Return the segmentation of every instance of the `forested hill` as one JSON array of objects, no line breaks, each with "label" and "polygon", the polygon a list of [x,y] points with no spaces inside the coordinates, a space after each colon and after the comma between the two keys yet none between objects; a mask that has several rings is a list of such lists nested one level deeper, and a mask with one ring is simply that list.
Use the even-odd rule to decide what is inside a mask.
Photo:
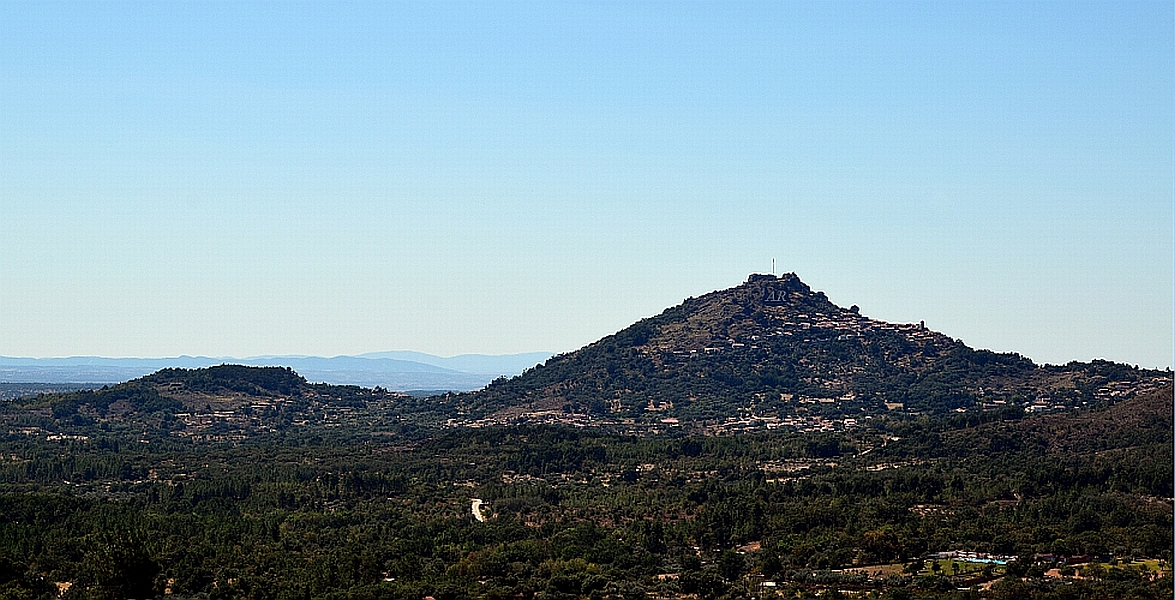
[{"label": "forested hill", "polygon": [[[413,410],[414,404],[408,396],[376,388],[309,383],[290,368],[225,365],[199,369],[165,369],[141,378],[95,390],[38,395],[0,404],[0,423],[8,425],[11,432],[62,439],[85,439],[93,435],[124,434],[144,439],[185,438],[195,441],[231,441],[300,426],[339,426],[363,421],[367,426],[395,425],[397,410]],[[422,418],[428,417],[427,409],[419,411]]]},{"label": "forested hill", "polygon": [[959,460],[1013,453],[1036,460],[1044,459],[1053,464],[1085,457],[1095,460],[1112,454],[1120,458],[1123,453],[1131,453],[1135,458],[1127,462],[1136,467],[1143,462],[1159,464],[1154,471],[1169,482],[1172,459],[1172,431],[1175,426],[1175,390],[1170,385],[1124,400],[1087,409],[1038,416],[998,413],[956,415],[940,420],[923,419],[894,425],[890,430],[898,438],[885,445],[884,455],[901,458],[951,457]]},{"label": "forested hill", "polygon": [[894,324],[862,316],[856,307],[842,308],[792,275],[751,275],[743,285],[693,298],[574,352],[559,355],[513,379],[496,381],[485,389],[452,399],[470,420],[483,423],[529,421],[597,422],[610,421],[681,426],[696,422],[727,429],[772,426],[821,429],[845,425],[845,420],[897,412],[943,414],[951,411],[1015,406],[1032,411],[1057,411],[1130,395],[1170,382],[1170,372],[1147,371],[1105,361],[1057,366],[1038,365],[1023,356],[973,349],[947,335],[926,328],[924,324]]}]

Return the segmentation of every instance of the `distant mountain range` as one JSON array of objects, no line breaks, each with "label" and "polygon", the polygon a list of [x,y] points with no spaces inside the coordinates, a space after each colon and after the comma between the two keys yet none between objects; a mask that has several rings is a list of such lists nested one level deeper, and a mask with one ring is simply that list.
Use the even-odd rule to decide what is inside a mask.
[{"label": "distant mountain range", "polygon": [[479,389],[498,377],[516,375],[550,357],[550,353],[527,353],[503,355],[487,355],[473,354],[445,357],[410,351],[391,351],[351,356],[324,357],[296,355],[255,356],[246,358],[181,356],[166,358],[113,358],[88,356],[59,358],[36,358],[0,357],[0,383],[87,384],[107,384],[124,382],[167,368],[195,369],[229,363],[253,366],[289,366],[310,381],[344,385],[377,386],[396,391],[467,391]]}]

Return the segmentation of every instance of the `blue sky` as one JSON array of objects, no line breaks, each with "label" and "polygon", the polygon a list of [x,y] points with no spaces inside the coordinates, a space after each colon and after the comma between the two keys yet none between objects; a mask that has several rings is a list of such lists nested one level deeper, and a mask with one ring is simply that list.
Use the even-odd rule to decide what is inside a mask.
[{"label": "blue sky", "polygon": [[0,356],[343,354],[407,348],[437,354],[570,351],[691,296],[739,284],[749,272],[792,271],[840,304],[887,321],[919,321],[977,347],[1020,352],[1042,363],[1105,358],[1157,368],[1172,365],[1175,21],[1170,2],[912,3],[101,3],[4,2],[0,15]]}]

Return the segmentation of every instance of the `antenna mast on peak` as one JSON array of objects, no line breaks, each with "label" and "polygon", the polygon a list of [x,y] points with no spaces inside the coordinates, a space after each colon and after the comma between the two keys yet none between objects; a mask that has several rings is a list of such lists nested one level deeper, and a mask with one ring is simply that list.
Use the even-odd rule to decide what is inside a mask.
[{"label": "antenna mast on peak", "polygon": [[775,273],[775,258],[772,258],[772,269],[771,273],[774,277]]}]

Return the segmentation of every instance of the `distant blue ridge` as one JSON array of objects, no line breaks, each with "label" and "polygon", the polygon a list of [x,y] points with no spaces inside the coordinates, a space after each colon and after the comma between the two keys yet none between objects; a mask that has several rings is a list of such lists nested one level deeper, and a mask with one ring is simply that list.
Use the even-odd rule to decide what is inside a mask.
[{"label": "distant blue ridge", "polygon": [[467,355],[444,357],[409,351],[395,351],[352,356],[321,357],[298,355],[259,356],[242,358],[181,356],[166,358],[114,358],[90,356],[48,358],[0,357],[0,383],[117,383],[144,376],[165,368],[199,368],[228,363],[256,366],[289,366],[311,382],[322,382],[340,385],[381,386],[391,390],[404,391],[421,389],[467,391],[481,388],[497,377],[516,375],[550,357],[550,353],[534,353],[503,355]]}]

